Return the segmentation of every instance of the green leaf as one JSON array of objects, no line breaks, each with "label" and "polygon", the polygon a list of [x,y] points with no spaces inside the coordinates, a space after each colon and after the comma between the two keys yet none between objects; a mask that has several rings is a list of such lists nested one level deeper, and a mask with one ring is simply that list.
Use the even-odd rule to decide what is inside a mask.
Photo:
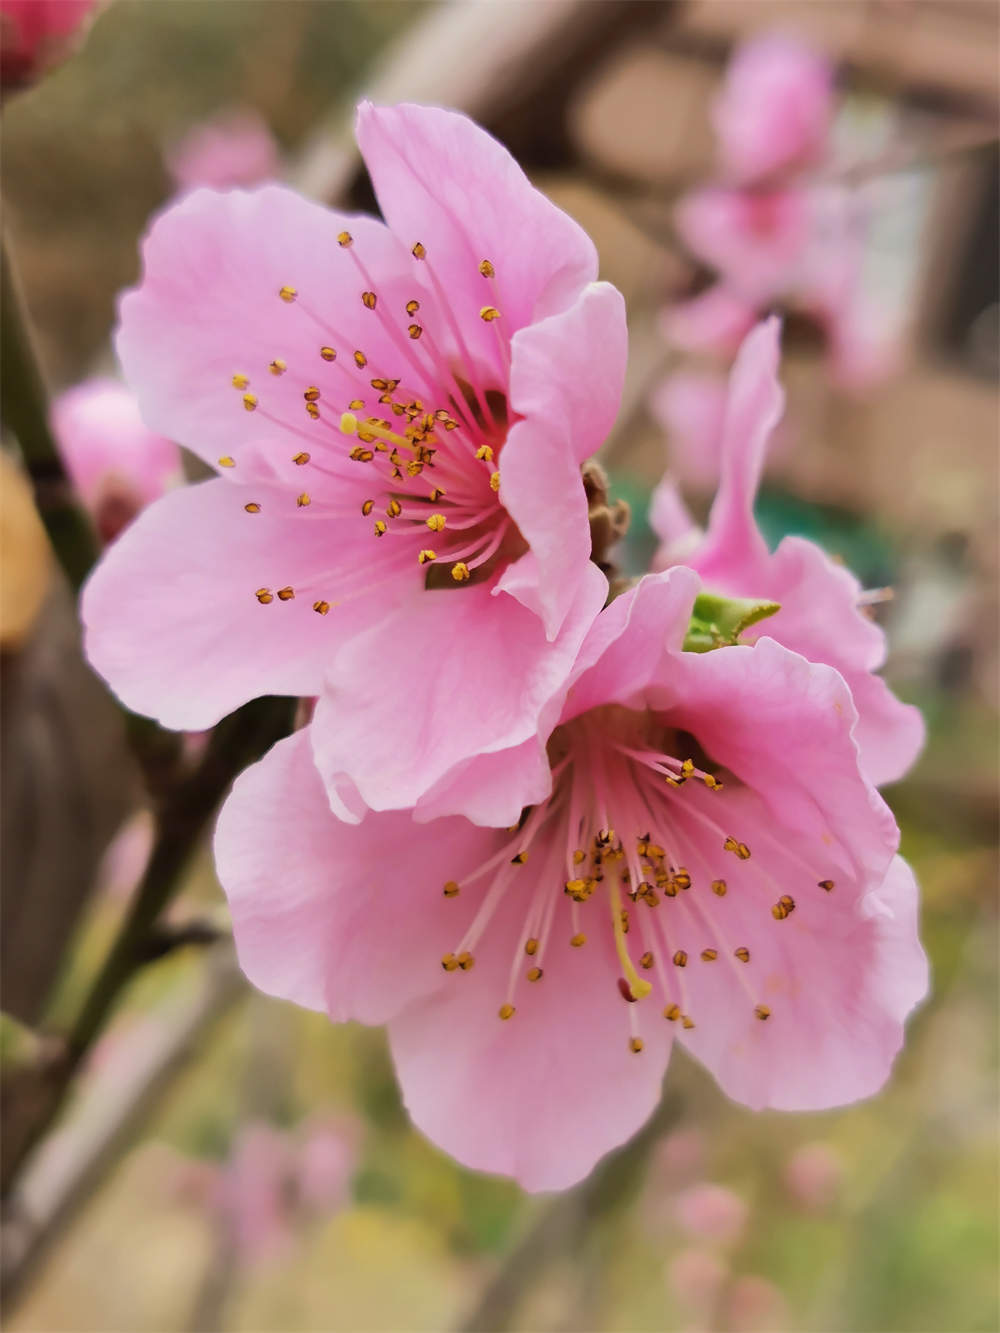
[{"label": "green leaf", "polygon": [[711,593],[701,593],[695,601],[690,622],[683,646],[685,651],[704,652],[736,644],[742,632],[780,611],[780,603],[751,599],[731,598]]}]

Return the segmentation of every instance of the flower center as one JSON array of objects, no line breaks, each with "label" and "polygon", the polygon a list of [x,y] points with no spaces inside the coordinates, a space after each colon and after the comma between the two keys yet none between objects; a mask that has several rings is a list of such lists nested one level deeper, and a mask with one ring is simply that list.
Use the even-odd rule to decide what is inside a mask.
[{"label": "flower center", "polygon": [[[455,900],[468,891],[481,895],[474,917],[454,948],[441,959],[445,972],[471,971],[477,948],[496,912],[516,894],[523,921],[499,1017],[507,1021],[515,1014],[519,981],[541,982],[550,950],[566,944],[577,950],[594,941],[597,965],[627,1004],[631,1050],[642,1051],[637,1014],[654,995],[665,1019],[688,1030],[696,1026],[687,969],[714,965],[731,969],[757,1019],[767,1020],[772,1014],[762,995],[766,979],[755,974],[748,945],[738,932],[747,928],[747,905],[773,925],[788,919],[797,908],[794,899],[776,886],[769,852],[778,839],[759,829],[766,844],[763,857],[752,857],[750,847],[718,820],[730,793],[743,785],[727,774],[725,782],[710,771],[694,740],[648,714],[606,705],[557,729],[550,744],[554,790],[547,801],[526,811],[517,827],[508,830],[497,851],[468,875],[445,884],[444,895]],[[742,909],[728,915],[722,900],[737,896]],[[826,894],[835,887],[830,879],[817,883]],[[535,874],[520,868],[536,864]]]}]

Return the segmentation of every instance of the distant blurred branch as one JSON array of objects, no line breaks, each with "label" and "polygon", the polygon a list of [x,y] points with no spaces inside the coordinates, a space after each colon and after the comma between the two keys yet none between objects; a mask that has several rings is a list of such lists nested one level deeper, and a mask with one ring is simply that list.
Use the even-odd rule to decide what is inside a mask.
[{"label": "distant blurred branch", "polygon": [[549,1204],[509,1254],[500,1269],[486,1287],[474,1309],[457,1325],[457,1333],[503,1333],[512,1328],[527,1293],[553,1261],[565,1255],[577,1253],[588,1230],[610,1221],[627,1206],[638,1189],[652,1149],[666,1131],[678,1123],[683,1109],[679,1097],[668,1092],[648,1122],[629,1142],[603,1160],[586,1180]]}]

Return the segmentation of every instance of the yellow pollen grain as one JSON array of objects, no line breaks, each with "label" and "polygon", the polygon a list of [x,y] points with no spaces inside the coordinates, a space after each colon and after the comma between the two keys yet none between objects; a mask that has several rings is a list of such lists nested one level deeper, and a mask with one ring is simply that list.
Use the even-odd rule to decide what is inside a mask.
[{"label": "yellow pollen grain", "polygon": [[392,499],[387,506],[385,511],[388,517],[393,518],[398,517],[401,513],[401,505],[399,501],[395,499]]},{"label": "yellow pollen grain", "polygon": [[485,322],[492,322],[496,320],[500,317],[500,311],[494,306],[483,306],[480,311],[480,318]]},{"label": "yellow pollen grain", "polygon": [[774,919],[779,920],[786,919],[795,909],[795,902],[789,895],[783,895],[772,907],[771,911]]},{"label": "yellow pollen grain", "polygon": [[445,490],[439,487],[434,487],[430,493],[429,498],[432,503],[435,503],[445,496]]},{"label": "yellow pollen grain", "polygon": [[455,582],[463,582],[469,580],[470,576],[470,572],[465,562],[459,561],[452,565],[451,570],[451,576]]},{"label": "yellow pollen grain", "polygon": [[279,290],[278,294],[281,300],[286,303],[290,303],[294,302],[297,296],[297,289],[290,286],[282,286]]},{"label": "yellow pollen grain", "polygon": [[685,967],[688,960],[688,954],[683,950],[677,950],[674,954],[672,960],[675,966],[680,967]]},{"label": "yellow pollen grain", "polygon": [[457,970],[459,964],[453,953],[449,952],[442,956],[441,963],[442,968],[447,971],[452,971]]},{"label": "yellow pollen grain", "polygon": [[290,585],[278,590],[277,595],[282,602],[293,600],[295,595],[294,590]]},{"label": "yellow pollen grain", "polygon": [[298,507],[306,507],[310,505],[311,499],[307,492],[303,492],[297,496],[296,503]]},{"label": "yellow pollen grain", "polygon": [[456,960],[460,968],[464,971],[468,971],[473,968],[475,960],[473,955],[468,952],[463,952],[458,955]]},{"label": "yellow pollen grain", "polygon": [[235,467],[235,461],[232,457],[227,455],[228,456],[223,456],[218,459],[218,463],[221,467],[230,468]]},{"label": "yellow pollen grain", "polygon": [[354,351],[353,358],[356,364],[360,368],[364,368],[367,364],[367,358],[363,352],[359,349]]},{"label": "yellow pollen grain", "polygon": [[763,1004],[759,1004],[755,1006],[754,1012],[756,1017],[761,1021],[765,1021],[770,1017],[771,1011],[769,1007]]},{"label": "yellow pollen grain", "polygon": [[479,460],[489,462],[493,461],[494,456],[494,452],[491,446],[484,444],[476,451],[475,457]]},{"label": "yellow pollen grain", "polygon": [[525,849],[518,852],[515,856],[511,858],[511,864],[522,865],[526,863],[528,859],[528,853]]},{"label": "yellow pollen grain", "polygon": [[258,398],[253,394],[248,392],[243,395],[243,405],[246,411],[251,412],[255,410],[258,404]]},{"label": "yellow pollen grain", "polygon": [[375,521],[373,526],[375,535],[379,537],[383,536],[387,530],[387,525],[383,520],[379,519]]},{"label": "yellow pollen grain", "polygon": [[250,383],[249,379],[245,374],[239,373],[235,373],[232,377],[231,383],[234,388],[241,391],[247,389]]},{"label": "yellow pollen grain", "polygon": [[320,415],[319,409],[316,403],[312,402],[305,402],[305,409],[310,418],[314,420],[319,419]]},{"label": "yellow pollen grain", "polygon": [[639,960],[640,965],[643,969],[648,970],[652,968],[654,961],[654,957],[651,951],[646,951],[641,956]]},{"label": "yellow pollen grain", "polygon": [[629,1049],[634,1053],[640,1053],[643,1049],[643,1042],[641,1038],[637,1037],[632,1037],[629,1041]]},{"label": "yellow pollen grain", "polygon": [[255,594],[258,601],[262,604],[268,604],[273,601],[273,595],[270,590],[265,587],[258,589]]},{"label": "yellow pollen grain", "polygon": [[426,526],[432,531],[440,532],[446,527],[446,518],[443,514],[435,513],[426,519]]},{"label": "yellow pollen grain", "polygon": [[539,944],[539,942],[537,938],[532,937],[527,940],[524,947],[525,954],[530,957],[536,955]]},{"label": "yellow pollen grain", "polygon": [[312,608],[314,612],[324,616],[329,613],[330,607],[330,603],[324,600],[320,600],[315,602],[314,601]]},{"label": "yellow pollen grain", "polygon": [[750,959],[750,952],[745,946],[741,946],[734,951],[734,956],[743,963],[748,963]]},{"label": "yellow pollen grain", "polygon": [[362,503],[361,512],[363,516],[368,517],[373,512],[374,502],[372,499],[367,499]]},{"label": "yellow pollen grain", "polygon": [[495,269],[493,264],[487,259],[482,259],[479,264],[479,271],[484,277],[491,278],[495,277]]},{"label": "yellow pollen grain", "polygon": [[418,561],[421,565],[433,562],[438,558],[433,550],[425,548],[420,550],[418,554]]},{"label": "yellow pollen grain", "polygon": [[343,248],[347,248],[351,246],[353,242],[353,236],[346,230],[338,234],[338,243]]},{"label": "yellow pollen grain", "polygon": [[375,310],[377,303],[377,296],[375,292],[371,291],[364,291],[362,294],[362,302],[365,307],[370,310]]},{"label": "yellow pollen grain", "polygon": [[831,892],[835,886],[834,881],[830,880],[823,880],[818,882],[818,887],[827,892]]},{"label": "yellow pollen grain", "polygon": [[570,938],[570,945],[575,948],[583,947],[586,942],[586,936],[582,933],[577,933]]},{"label": "yellow pollen grain", "polygon": [[694,1021],[687,1015],[682,1015],[681,1021],[684,1028],[688,1030],[693,1029],[695,1025]]},{"label": "yellow pollen grain", "polygon": [[528,982],[538,982],[543,976],[543,968],[536,966],[529,969],[526,975]]},{"label": "yellow pollen grain", "polygon": [[505,1021],[510,1019],[516,1011],[514,1006],[509,1003],[504,1003],[497,1012],[500,1019]]},{"label": "yellow pollen grain", "polygon": [[499,471],[496,471],[491,474],[489,481],[491,488],[495,493],[499,491],[501,479],[501,475]]},{"label": "yellow pollen grain", "polygon": [[304,451],[293,456],[292,461],[298,466],[302,466],[306,464],[310,461],[310,454]]},{"label": "yellow pollen grain", "polygon": [[407,331],[410,338],[413,340],[419,339],[423,331],[422,327],[416,323],[412,323],[408,327]]},{"label": "yellow pollen grain", "polygon": [[423,260],[426,256],[426,248],[421,241],[417,241],[412,248],[412,253],[414,257]]},{"label": "yellow pollen grain", "polygon": [[714,894],[721,897],[725,896],[727,891],[727,882],[723,879],[717,879],[712,881],[711,887]]},{"label": "yellow pollen grain", "polygon": [[271,374],[277,376],[283,375],[287,370],[287,364],[283,359],[275,358],[269,364],[268,368]]},{"label": "yellow pollen grain", "polygon": [[420,302],[414,298],[406,303],[405,308],[407,315],[412,317],[414,315],[420,310]]},{"label": "yellow pollen grain", "polygon": [[304,391],[303,396],[306,402],[314,403],[318,401],[321,395],[318,386],[310,386]]},{"label": "yellow pollen grain", "polygon": [[244,505],[244,510],[249,514],[254,514],[259,513],[261,509],[261,505],[256,502],[250,502]]},{"label": "yellow pollen grain", "polygon": [[701,959],[706,962],[715,961],[718,956],[717,950],[713,948],[706,948],[701,953]]},{"label": "yellow pollen grain", "polygon": [[328,362],[333,362],[336,358],[337,353],[335,349],[329,346],[323,346],[320,350],[320,354],[321,358]]},{"label": "yellow pollen grain", "polygon": [[681,1014],[679,1006],[675,1003],[667,1006],[663,1012],[663,1016],[669,1021],[673,1022],[680,1018]]},{"label": "yellow pollen grain", "polygon": [[450,898],[458,896],[460,888],[456,881],[451,880],[446,882],[443,888],[443,896]]}]

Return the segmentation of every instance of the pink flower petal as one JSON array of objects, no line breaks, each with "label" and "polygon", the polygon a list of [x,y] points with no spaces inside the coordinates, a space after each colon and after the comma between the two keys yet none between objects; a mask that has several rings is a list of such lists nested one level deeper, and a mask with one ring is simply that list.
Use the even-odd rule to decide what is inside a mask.
[{"label": "pink flower petal", "polygon": [[757,194],[708,186],[683,198],[676,209],[676,224],[683,241],[698,258],[719,272],[728,285],[748,302],[757,305],[774,300],[793,288],[807,252],[810,235],[809,196],[804,191],[788,189]]},{"label": "pink flower petal", "polygon": [[660,322],[663,335],[668,343],[682,350],[732,355],[753,326],[756,316],[756,306],[722,282],[718,282],[690,300],[674,304],[663,311]]},{"label": "pink flower petal", "polygon": [[[313,695],[321,688],[325,666],[347,628],[369,623],[392,607],[388,599],[358,598],[322,617],[313,610],[314,594],[303,593],[318,571],[331,565],[326,525],[298,517],[293,500],[281,494],[241,488],[221,479],[177,489],[147,508],[107,552],[84,588],[81,607],[88,659],[130,709],[153,716],[168,726],[191,731],[206,728],[252,697],[270,694]],[[287,602],[277,597],[278,590],[299,585],[299,592]],[[261,512],[249,516],[244,510],[245,500],[261,503]],[[262,588],[270,591],[270,602],[262,605],[255,594]],[[281,504],[288,505],[289,517],[279,516]],[[350,550],[337,553],[341,560],[350,559]]]},{"label": "pink flower petal", "polygon": [[358,825],[343,824],[330,813],[327,797],[313,764],[308,733],[301,731],[274,746],[267,756],[240,776],[218,819],[214,848],[219,878],[230,902],[239,962],[250,980],[263,991],[313,1009],[326,1010],[335,1021],[384,1022],[414,998],[442,985],[441,957],[456,933],[455,905],[443,896],[443,885],[489,855],[499,836],[458,819],[415,826],[408,813],[370,814]]},{"label": "pink flower petal", "polygon": [[[577,224],[532,186],[505,148],[466,117],[450,110],[405,104],[381,107],[362,102],[357,113],[357,139],[387,224],[407,247],[420,241],[426,249],[426,263],[457,316],[460,331],[474,361],[502,372],[497,329],[508,339],[519,329],[568,307],[597,275],[597,256],[592,242]],[[486,305],[501,310],[495,327],[481,321],[478,311]],[[478,267],[484,259],[494,266],[495,279],[484,278]]]},{"label": "pink flower petal", "polygon": [[709,488],[719,483],[720,459],[728,394],[724,376],[707,372],[677,371],[668,376],[658,385],[650,399],[650,410],[667,435],[671,472],[681,481],[694,487]]}]

